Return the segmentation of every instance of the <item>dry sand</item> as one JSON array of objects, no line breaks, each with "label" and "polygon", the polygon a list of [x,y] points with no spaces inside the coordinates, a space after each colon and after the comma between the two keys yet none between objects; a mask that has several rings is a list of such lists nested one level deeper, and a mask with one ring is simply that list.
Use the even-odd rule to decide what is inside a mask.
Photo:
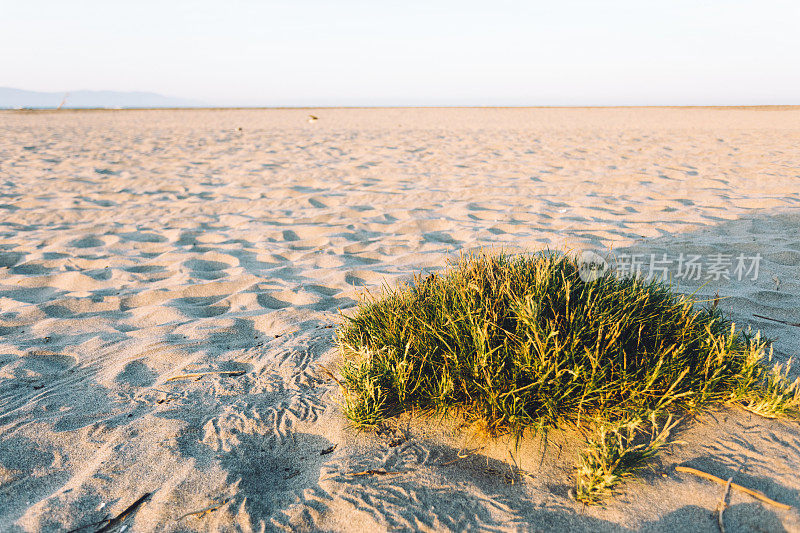
[{"label": "dry sand", "polygon": [[[764,492],[794,509],[782,512],[735,492],[724,516],[728,531],[800,531],[800,424],[765,420],[734,410],[720,410],[682,427],[680,444],[605,506],[585,508],[568,498],[575,436],[554,434],[544,453],[539,442],[524,442],[516,453],[505,443],[480,443],[453,423],[399,419],[376,435],[350,430],[338,411],[336,386],[316,365],[337,366],[332,337],[339,310],[351,308],[361,287],[377,288],[439,265],[450,255],[479,245],[534,250],[546,246],[643,254],[762,255],[758,279],[683,282],[680,290],[727,297],[721,303],[743,328],[750,325],[776,338],[776,359],[800,354],[800,328],[753,316],[800,323],[800,110],[790,109],[463,109],[8,112],[0,114],[0,531],[70,530],[93,531],[150,492],[119,526],[141,531],[305,529],[325,531],[446,530],[717,531],[716,507],[724,488],[673,470],[676,464],[690,465]],[[487,446],[456,462],[459,450]],[[348,475],[378,468],[394,474]]]}]

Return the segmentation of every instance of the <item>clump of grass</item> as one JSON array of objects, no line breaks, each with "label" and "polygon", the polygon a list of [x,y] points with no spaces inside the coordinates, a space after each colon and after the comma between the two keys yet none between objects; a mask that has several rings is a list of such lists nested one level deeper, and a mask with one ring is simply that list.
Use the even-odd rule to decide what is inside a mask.
[{"label": "clump of grass", "polygon": [[[344,413],[356,427],[369,427],[401,411],[411,409],[446,413],[455,409],[484,425],[490,435],[534,433],[566,424],[595,428],[578,468],[576,496],[586,502],[596,501],[666,445],[671,422],[656,432],[656,418],[675,413],[693,412],[713,404],[732,402],[767,417],[794,413],[800,405],[800,382],[789,383],[787,367],[770,370],[763,364],[767,343],[736,330],[716,306],[696,309],[693,299],[676,293],[661,281],[607,274],[592,282],[581,281],[576,259],[555,252],[516,256],[479,254],[462,257],[442,273],[415,278],[414,283],[365,298],[358,310],[338,331],[337,340],[343,354]],[[643,444],[634,441],[648,426],[652,437]]]},{"label": "clump of grass", "polygon": [[777,363],[771,366],[773,358],[773,352],[771,344],[766,359],[767,365],[758,364],[764,359],[765,344],[758,341],[761,335],[757,334],[756,341],[749,346],[750,351],[749,356],[756,364],[747,365],[747,370],[753,374],[748,376],[742,383],[755,383],[759,386],[742,387],[737,393],[736,397],[738,404],[746,410],[766,418],[776,418],[787,417],[796,418],[800,417],[800,376],[793,381],[789,379],[792,360],[788,361],[784,364]]},{"label": "clump of grass", "polygon": [[[656,413],[651,413],[647,426],[642,419],[621,421],[611,424],[602,420],[587,440],[587,447],[581,455],[577,469],[576,482],[576,496],[578,500],[588,503],[594,503],[611,493],[617,485],[646,466],[647,461],[670,443],[668,439],[670,432],[679,421],[673,421],[671,416],[659,427]],[[650,430],[648,435],[645,430],[648,425]]]}]

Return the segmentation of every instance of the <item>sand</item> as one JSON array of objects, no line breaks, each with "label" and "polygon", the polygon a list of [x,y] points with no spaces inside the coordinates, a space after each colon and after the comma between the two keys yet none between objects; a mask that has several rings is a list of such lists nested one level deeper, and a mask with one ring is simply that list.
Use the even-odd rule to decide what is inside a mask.
[{"label": "sand", "polygon": [[516,451],[508,442],[483,442],[456,423],[401,417],[375,433],[357,433],[341,418],[336,384],[318,365],[335,370],[339,358],[331,340],[341,311],[351,310],[360,292],[441,267],[449,256],[482,246],[519,251],[553,247],[667,259],[675,276],[679,254],[700,256],[707,269],[712,258],[760,257],[758,278],[681,280],[679,289],[719,301],[741,327],[750,326],[776,338],[776,361],[800,354],[800,328],[775,321],[800,322],[800,109],[382,109],[0,112],[0,531],[94,531],[146,495],[115,527],[138,531],[297,530],[324,531],[507,531],[718,531],[716,508],[724,488],[673,470],[676,464],[692,466],[758,490],[794,508],[784,512],[734,492],[724,516],[727,531],[800,531],[800,423],[765,420],[737,410],[721,409],[681,426],[678,444],[606,505],[587,508],[569,499],[571,467],[580,442],[571,434],[552,434],[547,447],[530,438]]}]

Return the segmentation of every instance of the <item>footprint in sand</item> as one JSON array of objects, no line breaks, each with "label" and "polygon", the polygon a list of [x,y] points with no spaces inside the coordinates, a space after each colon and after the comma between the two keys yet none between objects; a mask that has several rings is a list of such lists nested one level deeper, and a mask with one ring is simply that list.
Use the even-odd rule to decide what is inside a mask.
[{"label": "footprint in sand", "polygon": [[171,300],[166,304],[177,309],[187,317],[196,318],[209,318],[219,316],[229,311],[230,307],[230,303],[226,301],[222,301],[217,297],[185,297]]},{"label": "footprint in sand", "polygon": [[120,239],[124,242],[156,243],[162,243],[167,242],[166,238],[158,234],[145,232],[130,232],[119,234]]},{"label": "footprint in sand", "polygon": [[24,381],[36,381],[44,379],[51,379],[60,376],[76,365],[76,358],[65,354],[44,352],[32,352],[29,354],[21,357],[15,362],[8,364],[4,372],[11,372],[15,378]]},{"label": "footprint in sand", "polygon": [[37,262],[29,262],[11,268],[12,273],[16,275],[39,276],[50,274],[56,271],[56,268],[49,267]]},{"label": "footprint in sand", "polygon": [[258,293],[257,298],[258,304],[267,309],[282,309],[291,306],[290,303],[276,298],[265,293]]},{"label": "footprint in sand", "polygon": [[191,259],[183,263],[188,269],[200,272],[214,272],[224,270],[230,266],[229,264],[218,261],[213,261],[198,259]]},{"label": "footprint in sand", "polygon": [[118,383],[126,384],[131,386],[140,387],[147,387],[151,385],[155,382],[157,375],[152,369],[140,360],[135,360],[126,364],[122,372],[117,375],[115,379]]},{"label": "footprint in sand", "polygon": [[165,272],[166,270],[165,266],[161,265],[142,265],[138,266],[134,266],[122,269],[129,273],[142,274],[156,273]]},{"label": "footprint in sand", "polygon": [[17,264],[21,261],[25,254],[17,252],[0,252],[0,268],[8,268],[13,266]]},{"label": "footprint in sand", "polygon": [[104,241],[94,236],[89,235],[72,241],[69,244],[70,246],[83,249],[87,248],[91,248],[103,246],[105,243]]},{"label": "footprint in sand", "polygon": [[767,254],[764,258],[774,263],[784,266],[800,266],[800,253],[792,250],[783,250],[783,251]]},{"label": "footprint in sand", "polygon": [[30,304],[39,304],[53,300],[64,294],[64,292],[54,287],[46,286],[41,287],[29,287],[12,289],[8,290],[0,291],[0,298],[7,298],[21,303]]}]

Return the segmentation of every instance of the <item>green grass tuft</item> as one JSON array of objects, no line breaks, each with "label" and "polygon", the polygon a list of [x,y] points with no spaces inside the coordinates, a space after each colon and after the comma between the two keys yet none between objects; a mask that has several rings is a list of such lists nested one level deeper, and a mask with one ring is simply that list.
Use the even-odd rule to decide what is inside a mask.
[{"label": "green grass tuft", "polygon": [[[576,496],[578,500],[588,503],[595,503],[611,493],[617,485],[646,466],[648,460],[669,444],[669,434],[678,422],[673,420],[671,416],[659,427],[656,414],[652,412],[646,423],[643,419],[622,421],[612,424],[602,420],[587,440],[587,447],[581,454],[576,476],[577,486]],[[649,425],[650,431],[648,436],[644,431]]]},{"label": "green grass tuft", "polygon": [[[691,298],[674,293],[664,282],[606,275],[589,283],[581,281],[575,258],[553,253],[514,256],[479,254],[462,257],[441,274],[415,278],[414,283],[367,298],[336,334],[343,355],[344,413],[356,427],[369,427],[402,411],[411,409],[444,413],[455,410],[484,425],[491,435],[532,433],[569,424],[595,428],[577,471],[577,498],[590,503],[599,499],[665,445],[672,422],[656,432],[656,419],[675,413],[693,412],[713,404],[736,403],[762,416],[793,416],[800,405],[800,382],[789,382],[788,366],[769,369],[765,365],[767,342],[737,331],[716,306],[699,309]],[[643,444],[634,442],[650,427],[650,438]]]}]

